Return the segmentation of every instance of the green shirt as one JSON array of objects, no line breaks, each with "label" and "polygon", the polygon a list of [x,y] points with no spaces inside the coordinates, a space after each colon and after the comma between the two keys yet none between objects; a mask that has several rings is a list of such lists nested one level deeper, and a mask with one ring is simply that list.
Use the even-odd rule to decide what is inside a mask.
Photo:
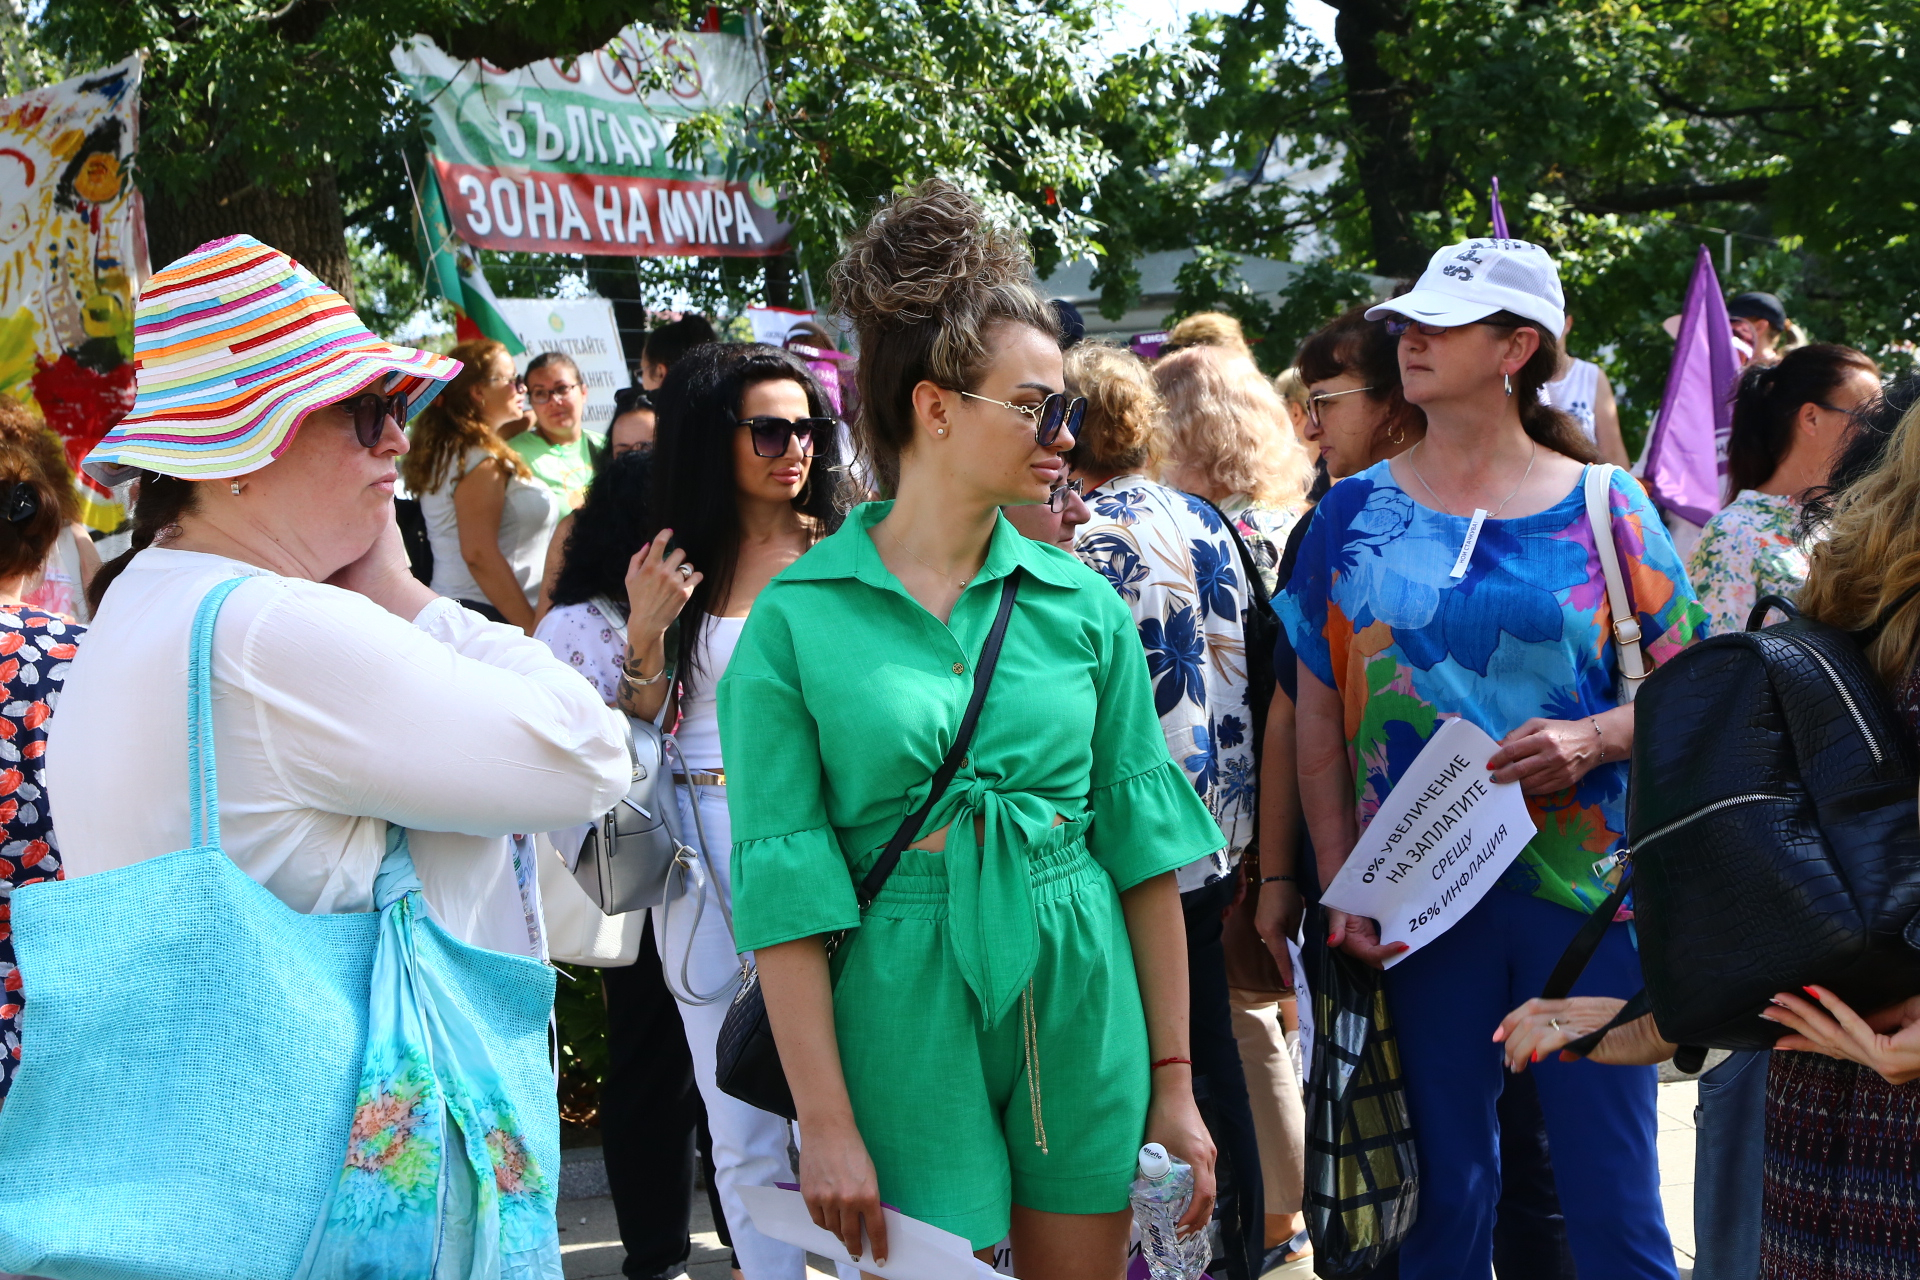
[{"label": "green shirt", "polygon": [[[1059,815],[1085,829],[1088,851],[1122,890],[1223,848],[1223,834],[1168,752],[1152,698],[1146,659],[1133,617],[1105,579],[1062,550],[1029,540],[1000,518],[984,565],[943,624],[909,595],[883,563],[868,531],[892,504],[869,503],[772,581],[757,599],[717,691],[734,842],[731,861],[735,941],[742,952],[861,924],[854,886],[907,814],[922,805],[970,697],[974,665],[998,606],[1002,579],[1017,567],[1024,571],[1015,608],[967,759],[925,824],[923,835],[945,827],[950,939],[989,1025],[1017,999],[1033,970],[1039,946],[1026,857]],[[983,820],[984,842],[976,844],[974,818]]]},{"label": "green shirt", "polygon": [[559,497],[567,510],[576,509],[584,499],[585,492],[592,479],[594,453],[601,447],[602,438],[584,430],[573,442],[552,445],[536,428],[523,431],[507,442],[528,464],[533,473]]}]

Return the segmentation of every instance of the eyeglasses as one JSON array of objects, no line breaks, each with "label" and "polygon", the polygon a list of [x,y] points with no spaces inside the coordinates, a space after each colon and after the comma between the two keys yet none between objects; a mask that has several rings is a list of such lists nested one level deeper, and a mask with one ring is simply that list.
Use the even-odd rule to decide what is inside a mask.
[{"label": "eyeglasses", "polygon": [[1375,389],[1370,386],[1333,392],[1311,393],[1308,399],[1307,412],[1309,420],[1316,428],[1320,426],[1320,407],[1322,402],[1343,396],[1365,392],[1370,392]]},{"label": "eyeglasses", "polygon": [[788,453],[789,440],[798,440],[803,457],[812,457],[815,453],[815,436],[832,430],[833,419],[826,417],[809,417],[793,420],[770,416],[756,416],[743,419],[735,418],[736,424],[750,429],[755,456],[775,459]]},{"label": "eyeglasses", "polygon": [[548,388],[533,390],[528,393],[529,400],[536,405],[543,405],[556,398],[566,398],[579,389],[578,384],[562,383]]},{"label": "eyeglasses", "polygon": [[1077,434],[1085,413],[1086,401],[1083,397],[1068,397],[1063,393],[1051,393],[1037,406],[1027,406],[960,391],[961,396],[1017,411],[1034,423],[1036,443],[1043,448],[1052,445],[1064,429],[1069,434]]},{"label": "eyeglasses", "polygon": [[372,392],[364,392],[343,403],[352,410],[356,438],[363,448],[372,449],[378,446],[384,433],[386,419],[390,417],[403,427],[407,423],[409,402],[404,391],[385,396]]},{"label": "eyeglasses", "polygon": [[1049,511],[1058,514],[1067,511],[1069,496],[1084,494],[1084,482],[1079,479],[1072,479],[1054,487],[1050,492],[1046,505]]}]

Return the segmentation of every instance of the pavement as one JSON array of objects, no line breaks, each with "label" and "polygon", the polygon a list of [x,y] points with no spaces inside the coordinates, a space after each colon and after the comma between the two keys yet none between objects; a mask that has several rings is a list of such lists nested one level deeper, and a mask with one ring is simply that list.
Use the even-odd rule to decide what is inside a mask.
[{"label": "pavement", "polygon": [[[1692,1211],[1695,1085],[1690,1079],[1661,1084],[1658,1093],[1658,1146],[1663,1198],[1681,1280],[1690,1280],[1694,1246]],[[605,1194],[577,1194],[558,1203],[563,1269],[566,1280],[599,1280],[620,1277],[624,1257],[610,1199]],[[705,1194],[695,1195],[692,1253],[686,1270],[691,1280],[729,1280],[728,1254],[713,1227]],[[562,1193],[604,1192],[604,1176],[598,1177],[598,1148],[573,1148],[564,1154]],[[1313,1275],[1310,1258],[1266,1272],[1265,1280],[1305,1280]],[[808,1280],[834,1280],[832,1268],[821,1259],[810,1257]]]}]

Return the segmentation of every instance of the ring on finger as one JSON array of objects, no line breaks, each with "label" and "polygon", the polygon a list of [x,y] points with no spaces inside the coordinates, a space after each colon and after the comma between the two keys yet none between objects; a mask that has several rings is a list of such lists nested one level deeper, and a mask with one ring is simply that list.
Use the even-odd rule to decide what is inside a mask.
[{"label": "ring on finger", "polygon": [[1557,1019],[1550,1019],[1549,1024],[1555,1031],[1559,1032],[1564,1031]]},{"label": "ring on finger", "polygon": [[690,565],[683,563],[678,566],[676,571],[683,580],[688,579],[692,576],[693,570]]}]

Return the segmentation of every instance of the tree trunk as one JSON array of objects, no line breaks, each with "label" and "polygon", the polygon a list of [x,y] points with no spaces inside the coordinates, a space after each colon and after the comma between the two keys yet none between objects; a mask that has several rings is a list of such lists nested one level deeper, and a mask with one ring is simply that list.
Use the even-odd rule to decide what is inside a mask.
[{"label": "tree trunk", "polygon": [[1378,45],[1381,36],[1405,36],[1411,25],[1409,0],[1332,0],[1338,12],[1334,32],[1342,55],[1346,102],[1355,132],[1355,169],[1369,214],[1376,271],[1387,276],[1418,276],[1432,250],[1417,237],[1412,219],[1416,212],[1439,207],[1431,167],[1416,148],[1412,127],[1416,86],[1394,76],[1384,64]]},{"label": "tree trunk", "polygon": [[327,167],[309,178],[305,186],[285,196],[247,180],[239,166],[231,161],[220,166],[208,182],[181,199],[160,191],[148,192],[145,204],[150,257],[156,268],[171,262],[207,241],[240,233],[249,234],[294,258],[352,303],[356,301],[350,259],[344,234],[343,213],[333,169]]}]

